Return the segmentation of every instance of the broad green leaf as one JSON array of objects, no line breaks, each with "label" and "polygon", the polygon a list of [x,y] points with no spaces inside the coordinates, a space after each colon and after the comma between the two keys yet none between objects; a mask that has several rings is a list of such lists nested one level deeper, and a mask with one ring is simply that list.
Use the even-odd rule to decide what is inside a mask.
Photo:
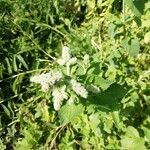
[{"label": "broad green leaf", "polygon": [[116,34],[116,30],[117,28],[115,24],[114,23],[110,23],[108,29],[108,33],[111,39],[113,39],[114,38]]},{"label": "broad green leaf", "polygon": [[144,12],[146,0],[134,0],[133,2],[138,11],[141,13],[141,16]]},{"label": "broad green leaf", "polygon": [[131,56],[137,56],[140,50],[140,47],[138,39],[131,39],[131,43],[129,53]]},{"label": "broad green leaf", "polygon": [[123,149],[136,150],[147,150],[144,144],[144,140],[142,138],[136,139],[131,138],[127,137],[124,137],[121,141],[121,145]]},{"label": "broad green leaf", "polygon": [[125,3],[132,11],[136,16],[140,18],[142,14],[141,13],[139,10],[135,5],[133,1],[134,0],[126,0]]},{"label": "broad green leaf", "polygon": [[141,150],[146,150],[146,148],[144,144],[145,144],[144,141],[144,139],[140,137],[139,133],[138,133],[137,129],[132,126],[128,126],[126,134],[122,138],[121,142],[122,148],[134,150],[139,150],[143,149]]},{"label": "broad green leaf", "polygon": [[149,10],[145,13],[146,14],[142,16],[142,25],[143,29],[145,27],[149,28],[147,27],[150,27],[150,18],[149,20],[150,16],[150,10]]},{"label": "broad green leaf", "polygon": [[59,116],[61,124],[65,124],[73,121],[76,117],[80,116],[80,115],[83,111],[83,105],[79,104],[80,105],[75,105],[71,104],[73,105],[66,105],[61,108],[59,112]]},{"label": "broad green leaf", "polygon": [[150,32],[147,32],[144,37],[144,41],[146,45],[147,44],[150,43]]},{"label": "broad green leaf", "polygon": [[135,130],[137,129],[131,126],[128,126],[126,135],[129,137],[134,138],[138,137],[137,138],[139,137],[139,134],[137,130]]},{"label": "broad green leaf", "polygon": [[150,141],[150,129],[146,128],[147,127],[142,127],[142,128],[147,139]]},{"label": "broad green leaf", "polygon": [[104,131],[105,131],[110,134],[111,134],[113,126],[113,123],[111,119],[107,119],[105,120],[104,121]]},{"label": "broad green leaf", "polygon": [[100,123],[100,117],[98,113],[94,113],[89,116],[90,123],[89,123],[91,128],[96,135],[99,136],[100,136],[100,130],[98,126]]}]

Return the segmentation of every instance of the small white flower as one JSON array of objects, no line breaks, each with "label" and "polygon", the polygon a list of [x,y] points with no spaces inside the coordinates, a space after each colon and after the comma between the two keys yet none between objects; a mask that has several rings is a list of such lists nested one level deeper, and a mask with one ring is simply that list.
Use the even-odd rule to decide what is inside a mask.
[{"label": "small white flower", "polygon": [[88,65],[90,60],[89,61],[89,56],[90,55],[86,54],[85,53],[83,61],[85,65]]},{"label": "small white flower", "polygon": [[61,72],[57,71],[53,71],[52,74],[52,78],[55,84],[56,81],[58,81],[63,77]]},{"label": "small white flower", "polygon": [[72,88],[75,93],[80,96],[84,98],[87,98],[88,97],[88,93],[86,89],[82,86],[82,84],[73,79],[71,81]]},{"label": "small white flower", "polygon": [[43,92],[47,92],[49,89],[49,84],[47,83],[41,83],[41,89]]},{"label": "small white flower", "polygon": [[63,102],[63,100],[68,98],[68,96],[66,92],[65,93],[66,86],[62,86],[64,87],[58,88],[53,89],[52,95],[53,97],[53,105],[55,110],[59,110]]},{"label": "small white flower", "polygon": [[94,85],[89,85],[87,88],[87,90],[91,92],[96,94],[100,93],[100,91],[99,87],[98,87]]},{"label": "small white flower", "polygon": [[36,83],[40,83],[39,78],[39,76],[34,76],[30,78],[30,81]]},{"label": "small white flower", "polygon": [[66,61],[65,62],[69,61],[71,58],[70,50],[69,47],[65,46],[62,48],[62,59]]},{"label": "small white flower", "polygon": [[64,64],[65,66],[66,61],[63,59],[61,58],[57,60],[57,62],[58,64],[63,66]]},{"label": "small white flower", "polygon": [[58,71],[53,71],[55,70],[52,71],[48,73],[43,73],[39,75],[31,77],[30,81],[36,83],[40,84],[41,86],[42,91],[47,92],[49,88],[49,86],[52,86],[53,85],[62,78],[62,73]]},{"label": "small white flower", "polygon": [[71,66],[69,65],[74,65],[77,61],[77,59],[78,58],[74,57],[72,58],[68,61],[66,65]]},{"label": "small white flower", "polygon": [[57,63],[60,65],[67,65],[68,66],[73,65],[77,62],[77,58],[75,57],[71,58],[70,49],[66,46],[65,45],[62,49],[62,54],[61,58],[57,60]]}]

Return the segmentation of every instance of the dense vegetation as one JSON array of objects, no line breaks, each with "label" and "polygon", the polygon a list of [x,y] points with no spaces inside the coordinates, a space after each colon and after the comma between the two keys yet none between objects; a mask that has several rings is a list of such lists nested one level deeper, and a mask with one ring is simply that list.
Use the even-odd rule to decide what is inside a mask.
[{"label": "dense vegetation", "polygon": [[150,149],[150,67],[150,1],[146,0],[0,0],[0,150],[31,150],[47,150],[51,149],[70,150],[78,149],[89,150],[114,149],[143,150]]}]

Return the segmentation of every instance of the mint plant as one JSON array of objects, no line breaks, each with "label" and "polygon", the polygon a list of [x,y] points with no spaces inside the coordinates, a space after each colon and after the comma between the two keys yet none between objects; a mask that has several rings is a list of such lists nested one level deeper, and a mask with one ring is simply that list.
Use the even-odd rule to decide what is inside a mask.
[{"label": "mint plant", "polygon": [[149,130],[150,120],[149,86],[150,76],[149,63],[150,57],[150,36],[149,32],[150,26],[150,2],[147,0],[143,1],[133,0],[73,0],[30,0],[26,1],[18,0],[14,1],[6,0],[0,0],[0,89],[0,150],[22,150],[26,149],[41,150],[57,149],[66,150],[90,149],[94,150],[117,149],[141,150],[150,149],[150,134]]}]

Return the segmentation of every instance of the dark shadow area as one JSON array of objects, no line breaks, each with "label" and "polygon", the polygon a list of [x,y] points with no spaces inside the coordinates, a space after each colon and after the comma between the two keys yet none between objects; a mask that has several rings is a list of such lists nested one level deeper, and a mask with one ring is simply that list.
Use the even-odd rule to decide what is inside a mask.
[{"label": "dark shadow area", "polygon": [[122,99],[126,94],[129,89],[127,86],[120,85],[116,83],[112,84],[106,91],[99,93],[101,94],[96,94],[90,95],[88,101],[82,100],[82,104],[83,103],[88,106],[88,105],[93,104],[97,107],[96,108],[101,110],[102,111],[111,111],[115,109],[116,109],[117,106],[119,106]]},{"label": "dark shadow area", "polygon": [[133,2],[135,6],[140,12],[142,15],[144,13],[145,5],[146,2],[147,4],[148,0],[134,0]]},{"label": "dark shadow area", "polygon": [[[144,14],[145,4],[146,2],[147,4],[148,0],[135,0],[133,1],[135,8],[136,6],[136,8],[141,14],[142,16]],[[136,16],[135,15],[134,19],[138,26],[141,26],[142,22],[141,23],[141,18],[140,18]]]}]

